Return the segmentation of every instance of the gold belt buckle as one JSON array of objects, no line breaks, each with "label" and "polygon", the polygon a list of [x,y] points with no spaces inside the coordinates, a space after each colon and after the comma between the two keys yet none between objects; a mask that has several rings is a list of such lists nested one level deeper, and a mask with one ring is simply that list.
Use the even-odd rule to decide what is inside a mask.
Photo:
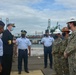
[{"label": "gold belt buckle", "polygon": [[12,43],[11,40],[8,40],[8,43],[11,44]]}]

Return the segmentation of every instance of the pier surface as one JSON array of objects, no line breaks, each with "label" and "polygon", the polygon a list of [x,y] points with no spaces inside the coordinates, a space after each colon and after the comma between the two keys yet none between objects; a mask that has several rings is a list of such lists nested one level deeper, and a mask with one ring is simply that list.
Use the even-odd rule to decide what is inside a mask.
[{"label": "pier surface", "polygon": [[[44,65],[44,57],[42,56],[29,56],[28,61],[28,63],[29,73],[25,73],[24,70],[24,62],[22,65],[22,71],[21,75],[51,75],[52,74],[52,70],[49,66],[49,59],[48,62],[48,66],[45,70]],[[18,66],[18,60],[16,56],[14,59],[14,61],[12,65],[12,70],[11,75],[18,75],[18,71],[17,66],[18,68],[17,64]]]}]

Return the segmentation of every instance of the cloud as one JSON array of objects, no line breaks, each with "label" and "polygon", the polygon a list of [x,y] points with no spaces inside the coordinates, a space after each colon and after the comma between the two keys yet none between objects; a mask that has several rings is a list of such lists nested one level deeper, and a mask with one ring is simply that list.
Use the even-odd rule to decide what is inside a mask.
[{"label": "cloud", "polygon": [[63,5],[68,8],[76,8],[76,0],[55,0],[55,3],[58,4]]},{"label": "cloud", "polygon": [[[35,32],[36,31],[41,32],[39,31],[43,32],[42,31],[44,32],[47,27],[48,23],[48,19],[50,18],[51,20],[51,24],[52,28],[54,26],[56,26],[57,20],[61,26],[61,27],[66,26],[66,20],[71,17],[75,17],[76,15],[76,9],[73,9],[73,7],[69,4],[71,4],[71,1],[69,1],[67,0],[65,4],[65,0],[55,0],[55,1],[52,5],[56,7],[56,8],[52,7],[53,6],[49,6],[53,8],[50,9],[50,8],[43,8],[43,4],[42,6],[39,6],[44,9],[41,10],[34,8],[31,6],[28,5],[32,3],[34,4],[38,3],[42,3],[45,0],[31,0],[33,1],[29,0],[14,0],[16,1],[12,0],[13,1],[7,0],[2,0],[0,3],[0,8],[1,6],[0,11],[0,17],[4,18],[3,19],[3,20],[7,18],[7,17],[9,18],[9,22],[14,22],[16,25],[16,27],[14,31],[12,32],[16,34],[17,33],[21,33],[19,32],[23,29],[27,30],[28,34],[34,34]],[[72,8],[72,9],[56,9],[57,7],[55,6],[57,6],[60,5],[61,7],[62,8],[63,5],[65,8]],[[73,5],[74,2],[72,2]],[[51,0],[47,0],[49,1]],[[50,3],[48,4],[50,5]],[[75,5],[74,7],[75,8]]]},{"label": "cloud", "polygon": [[1,3],[10,4],[8,3],[13,4],[21,4],[26,3],[24,4],[31,3],[37,3],[43,1],[41,0],[2,0]]}]

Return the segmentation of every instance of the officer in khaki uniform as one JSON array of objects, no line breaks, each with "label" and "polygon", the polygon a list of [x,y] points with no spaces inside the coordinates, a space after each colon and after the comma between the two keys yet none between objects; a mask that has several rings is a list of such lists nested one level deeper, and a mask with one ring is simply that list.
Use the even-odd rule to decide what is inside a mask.
[{"label": "officer in khaki uniform", "polygon": [[69,75],[69,69],[68,65],[69,67],[68,63],[68,59],[66,58],[64,58],[64,52],[67,46],[69,34],[70,31],[69,31],[68,27],[63,27],[62,29],[62,33],[63,39],[60,44],[60,48],[59,52],[60,56],[60,62],[61,66],[60,66],[62,71],[62,75]]},{"label": "officer in khaki uniform", "polygon": [[67,22],[67,25],[70,30],[72,30],[72,34],[70,36],[68,40],[68,43],[66,48],[64,52],[64,57],[67,58],[68,58],[69,68],[69,70],[70,74],[68,75],[76,75],[76,19],[72,18],[73,19],[69,19],[71,20]]},{"label": "officer in khaki uniform", "polygon": [[7,25],[7,28],[3,33],[2,39],[3,43],[3,52],[2,65],[3,68],[2,73],[1,75],[10,75],[11,71],[12,63],[13,49],[13,44],[17,42],[14,40],[13,41],[13,36],[11,32],[14,28],[15,26],[15,25],[11,23]]},{"label": "officer in khaki uniform", "polygon": [[53,62],[53,71],[52,75],[62,75],[60,66],[59,62],[60,64],[60,57],[59,53],[60,43],[62,41],[61,36],[61,31],[58,29],[56,29],[54,33],[55,37],[55,40],[53,44],[52,50]]}]

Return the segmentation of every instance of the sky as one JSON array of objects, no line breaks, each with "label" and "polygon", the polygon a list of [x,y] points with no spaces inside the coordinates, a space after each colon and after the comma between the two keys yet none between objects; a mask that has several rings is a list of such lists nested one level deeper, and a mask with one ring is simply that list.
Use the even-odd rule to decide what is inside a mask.
[{"label": "sky", "polygon": [[36,32],[43,32],[47,29],[48,23],[48,19],[50,19],[51,23],[51,28],[57,25],[57,21],[58,23],[59,24],[61,28],[68,25],[66,25],[67,20],[68,20],[72,17],[76,17],[76,0],[1,0],[0,3],[0,18],[2,18],[2,19],[5,23],[6,25],[6,18],[9,18],[9,23],[15,23],[16,27],[13,32],[14,35],[18,35],[16,34],[20,33],[20,31],[24,29],[25,30],[26,30],[28,35],[36,34],[34,33]]}]

